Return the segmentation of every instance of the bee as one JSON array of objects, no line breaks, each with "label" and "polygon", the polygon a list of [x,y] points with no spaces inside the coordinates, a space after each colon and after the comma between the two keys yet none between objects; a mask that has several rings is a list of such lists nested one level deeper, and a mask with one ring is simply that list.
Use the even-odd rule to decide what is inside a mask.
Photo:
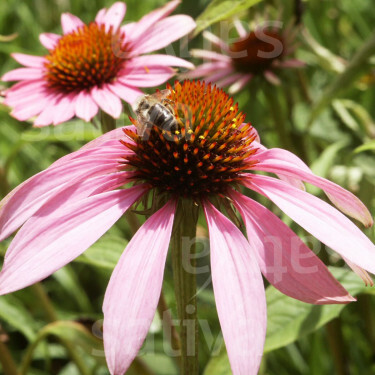
[{"label": "bee", "polygon": [[171,92],[170,90],[162,90],[150,95],[144,95],[137,100],[133,106],[133,109],[137,117],[138,129],[138,134],[142,137],[144,136],[147,129],[155,126],[170,134],[178,129],[178,125],[173,107],[174,102],[168,98]]}]

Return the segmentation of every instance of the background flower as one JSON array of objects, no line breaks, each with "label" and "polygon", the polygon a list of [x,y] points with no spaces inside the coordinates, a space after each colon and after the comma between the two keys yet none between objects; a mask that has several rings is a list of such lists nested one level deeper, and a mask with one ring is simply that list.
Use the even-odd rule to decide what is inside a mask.
[{"label": "background flower", "polygon": [[89,122],[100,108],[113,117],[118,118],[122,111],[121,98],[131,104],[142,92],[140,88],[157,86],[165,82],[175,74],[173,66],[192,68],[192,64],[175,56],[154,54],[149,56],[145,54],[165,47],[192,31],[196,24],[190,16],[179,15],[167,17],[178,5],[179,1],[175,0],[143,17],[140,21],[121,26],[126,10],[126,3],[116,2],[108,10],[104,9],[99,11],[94,21],[86,25],[77,17],[69,13],[62,14],[61,19],[63,35],[44,33],[40,35],[40,40],[44,47],[48,49],[48,55],[43,57],[12,53],[13,58],[25,67],[13,70],[3,75],[2,81],[20,81],[6,92],[5,103],[13,108],[12,115],[21,121],[37,116],[34,122],[35,126],[57,125],[76,116]]},{"label": "background flower", "polygon": [[294,29],[290,26],[283,29],[281,27],[281,22],[265,22],[261,24],[253,31],[247,32],[241,22],[237,20],[234,24],[238,33],[238,39],[232,43],[229,44],[212,33],[207,31],[203,31],[203,37],[214,45],[214,50],[193,49],[190,52],[193,57],[201,58],[205,61],[202,65],[197,66],[195,70],[181,75],[184,78],[202,78],[208,82],[216,83],[220,87],[225,87],[229,86],[228,92],[233,94],[239,91],[256,76],[262,76],[271,83],[276,85],[280,84],[280,80],[277,75],[277,71],[284,68],[296,68],[305,65],[302,61],[288,57],[294,52],[295,46],[295,34],[298,29]]}]

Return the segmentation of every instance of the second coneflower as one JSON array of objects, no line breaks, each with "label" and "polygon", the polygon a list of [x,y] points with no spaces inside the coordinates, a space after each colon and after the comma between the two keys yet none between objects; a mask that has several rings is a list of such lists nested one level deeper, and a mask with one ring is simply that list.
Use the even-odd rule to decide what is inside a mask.
[{"label": "second coneflower", "polygon": [[[139,125],[117,129],[88,144],[84,148],[61,159],[11,192],[0,204],[0,239],[4,239],[21,226],[6,254],[3,268],[0,274],[0,294],[10,293],[43,279],[78,256],[103,235],[133,204],[152,192],[156,201],[156,210],[132,238],[113,272],[104,300],[104,342],[107,361],[111,374],[122,375],[128,368],[143,343],[154,316],[161,291],[165,264],[175,217],[181,214],[175,210],[181,200],[187,200],[203,209],[209,230],[212,279],[217,309],[233,373],[256,375],[261,360],[266,330],[266,304],[262,274],[277,288],[287,295],[305,302],[317,304],[346,303],[354,300],[332,275],[321,261],[288,226],[262,205],[242,194],[241,185],[269,198],[297,223],[348,260],[357,271],[367,277],[365,270],[375,273],[375,247],[365,235],[345,216],[329,204],[300,189],[302,180],[322,188],[338,209],[367,225],[372,226],[372,218],[365,206],[352,194],[334,183],[317,176],[297,157],[282,149],[266,149],[260,144],[252,125],[243,123],[245,116],[231,98],[221,90],[205,83],[185,81],[170,88],[164,104],[175,118],[173,129],[150,124],[142,136],[137,132]],[[238,211],[244,220],[248,238],[243,235],[239,228],[220,211],[224,208],[231,218]],[[282,179],[256,174],[256,170],[277,173]]]},{"label": "second coneflower", "polygon": [[280,84],[280,80],[278,76],[278,71],[283,68],[294,68],[304,66],[303,62],[290,57],[295,48],[294,33],[290,26],[283,29],[274,26],[258,27],[253,31],[247,32],[240,22],[236,21],[235,26],[239,36],[237,40],[229,44],[215,35],[207,31],[203,32],[203,37],[213,44],[214,51],[206,50],[194,49],[190,52],[193,57],[201,58],[206,62],[197,66],[195,70],[182,74],[181,77],[192,79],[201,77],[207,81],[215,83],[220,87],[225,87],[229,86],[228,92],[233,94],[239,91],[252,80],[256,76],[264,77],[268,81],[273,84]]},{"label": "second coneflower", "polygon": [[15,60],[25,66],[6,73],[1,79],[5,81],[19,81],[7,91],[4,103],[12,108],[12,115],[22,122],[36,116],[34,125],[38,127],[62,123],[76,116],[88,121],[94,117],[100,108],[114,118],[118,118],[122,111],[121,99],[131,104],[142,92],[140,88],[157,86],[165,82],[175,74],[174,66],[192,68],[192,64],[175,56],[147,53],[161,49],[187,34],[196,26],[191,17],[184,15],[167,16],[176,8],[180,1],[174,0],[144,16],[140,21],[121,26],[126,10],[126,3],[116,2],[108,10],[103,9],[98,12],[94,22],[85,25],[78,17],[65,12],[61,18],[63,36],[46,32],[40,35],[40,41],[49,52],[44,56],[34,56],[17,53],[12,54]]}]

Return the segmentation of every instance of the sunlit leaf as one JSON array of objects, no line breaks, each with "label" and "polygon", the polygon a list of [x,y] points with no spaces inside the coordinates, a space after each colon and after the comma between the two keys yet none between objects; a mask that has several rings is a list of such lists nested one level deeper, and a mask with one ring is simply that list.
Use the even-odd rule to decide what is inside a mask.
[{"label": "sunlit leaf", "polygon": [[198,34],[209,26],[215,23],[233,16],[247,9],[260,2],[262,0],[213,0],[196,20],[197,26],[195,30],[194,35]]}]

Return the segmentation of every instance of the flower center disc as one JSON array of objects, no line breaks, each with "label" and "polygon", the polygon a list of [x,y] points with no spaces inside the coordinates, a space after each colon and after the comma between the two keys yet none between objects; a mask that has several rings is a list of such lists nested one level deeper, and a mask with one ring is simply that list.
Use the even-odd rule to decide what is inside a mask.
[{"label": "flower center disc", "polygon": [[[257,150],[250,147],[255,137],[251,124],[243,124],[246,115],[238,111],[238,105],[222,90],[200,81],[184,81],[182,85],[177,81],[173,89],[170,85],[166,85],[169,91],[168,104],[176,117],[177,127],[172,131],[165,131],[154,125],[149,130],[146,139],[133,131],[126,128],[125,134],[134,141],[121,141],[124,145],[134,151],[133,155],[126,158],[125,162],[131,170],[135,172],[136,179],[142,182],[147,182],[159,190],[173,193],[180,196],[191,197],[202,197],[213,194],[224,194],[230,185],[241,179],[241,172],[250,167],[254,163],[247,160]],[[132,119],[133,124],[139,128],[139,124]]]},{"label": "flower center disc", "polygon": [[111,27],[107,32],[104,25],[99,25],[96,23],[90,23],[89,25],[85,25],[72,32],[61,37],[56,46],[45,58],[49,61],[45,66],[47,71],[46,75],[47,81],[49,86],[68,93],[76,90],[89,89],[95,86],[100,86],[104,83],[108,83],[112,81],[123,66],[124,60],[120,55],[123,48],[123,43],[125,35],[119,32],[113,33]]},{"label": "flower center disc", "polygon": [[264,40],[259,39],[255,32],[251,32],[248,36],[235,42],[230,47],[230,49],[235,55],[231,58],[234,65],[238,70],[255,73],[260,73],[269,68],[273,61],[281,57],[284,48],[279,48],[284,45],[284,41],[281,35],[273,31],[262,31],[262,38]]}]

